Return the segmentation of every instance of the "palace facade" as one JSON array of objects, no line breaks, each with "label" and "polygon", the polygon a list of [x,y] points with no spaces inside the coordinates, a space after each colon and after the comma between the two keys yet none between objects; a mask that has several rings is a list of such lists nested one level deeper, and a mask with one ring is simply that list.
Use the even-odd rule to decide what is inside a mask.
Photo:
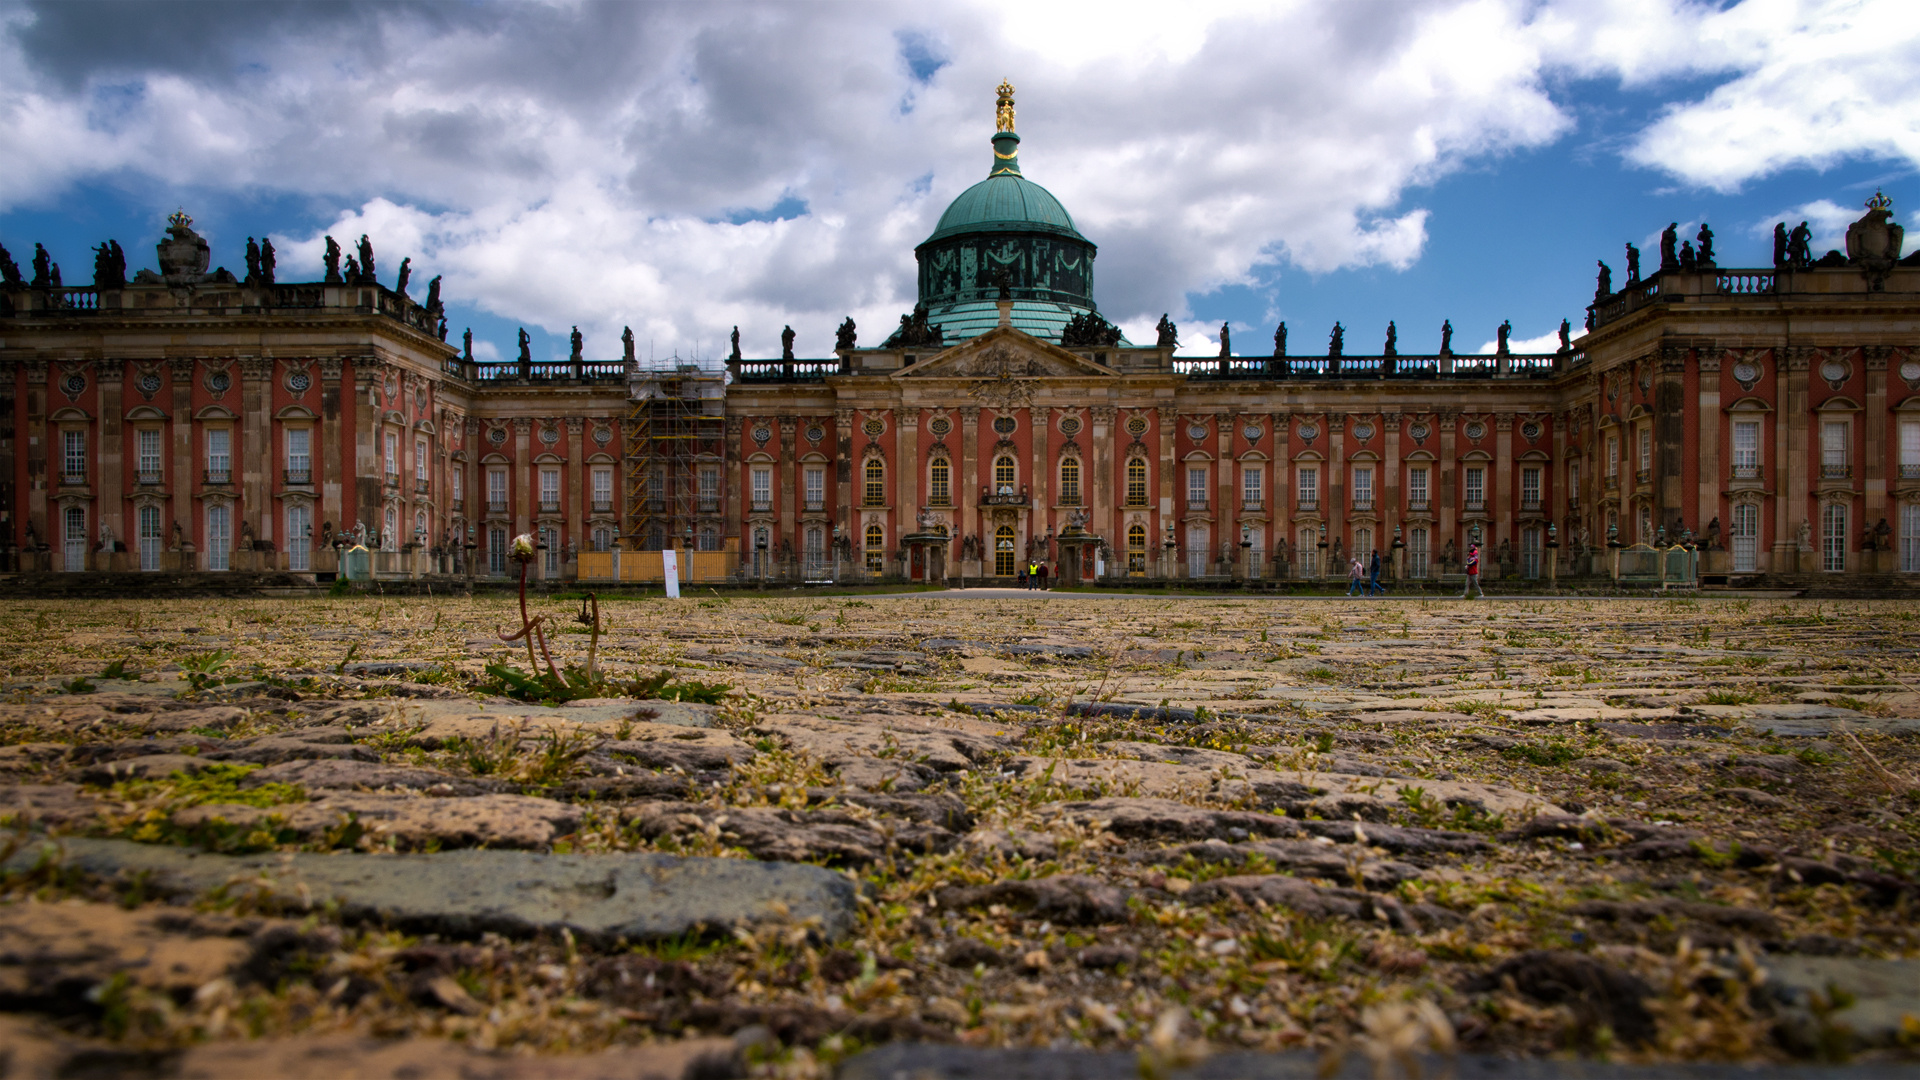
[{"label": "palace facade", "polygon": [[341,270],[335,248],[320,281],[279,283],[270,253],[249,252],[245,278],[217,269],[187,217],[175,215],[157,249],[158,268],[128,277],[117,244],[101,248],[93,286],[64,287],[42,254],[29,274],[0,265],[0,493],[5,569],[17,572],[210,572],[264,570],[331,576],[505,575],[508,538],[533,531],[546,543],[537,570],[547,577],[657,579],[664,547],[697,580],[1006,579],[1037,558],[1073,579],[1341,577],[1349,555],[1380,550],[1397,578],[1432,578],[1457,570],[1468,543],[1484,543],[1490,575],[1615,574],[1620,554],[1691,543],[1708,582],[1920,574],[1920,275],[1884,200],[1872,201],[1840,250],[1815,259],[1800,229],[1782,238],[1773,268],[1727,269],[1669,237],[1656,271],[1613,290],[1604,271],[1583,332],[1552,354],[1346,354],[1338,333],[1326,355],[1294,356],[1279,333],[1272,354],[1179,358],[1168,322],[1154,344],[1133,344],[1097,313],[1094,246],[1051,193],[1021,175],[1010,87],[1003,87],[989,176],[955,200],[918,253],[920,303],[882,345],[861,348],[850,319],[831,358],[731,358],[721,369],[642,370],[633,358],[537,362],[482,363],[447,341],[436,278],[423,302],[377,282],[369,243]]}]

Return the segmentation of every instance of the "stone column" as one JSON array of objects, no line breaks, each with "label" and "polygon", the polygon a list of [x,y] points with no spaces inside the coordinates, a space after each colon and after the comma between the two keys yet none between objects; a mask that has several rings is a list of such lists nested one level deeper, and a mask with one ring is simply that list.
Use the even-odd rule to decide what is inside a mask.
[{"label": "stone column", "polygon": [[319,537],[323,523],[332,522],[337,530],[351,530],[352,521],[346,519],[343,507],[343,480],[345,470],[341,455],[341,399],[343,364],[338,358],[320,358],[319,365],[321,384],[321,417],[315,450],[318,490],[320,496],[319,519],[315,524],[315,537]]},{"label": "stone column", "polygon": [[[1656,528],[1684,515],[1685,501],[1684,476],[1686,404],[1685,373],[1688,350],[1664,346],[1660,351],[1654,391],[1655,484],[1654,495],[1656,509],[1654,524]],[[1706,522],[1692,522],[1693,527],[1702,528]]]},{"label": "stone column", "polygon": [[[50,531],[51,523],[48,514],[49,479],[48,472],[49,440],[47,420],[47,396],[48,366],[45,360],[31,359],[25,362],[27,399],[26,408],[28,521],[41,543],[56,545],[59,539]],[[190,409],[182,409],[176,416],[187,417],[191,415]],[[40,563],[33,563],[36,569],[44,569]]]},{"label": "stone column", "polygon": [[1332,566],[1332,545],[1337,537],[1342,543],[1342,551],[1350,558],[1351,549],[1343,530],[1347,514],[1347,490],[1345,467],[1344,433],[1348,418],[1345,414],[1329,412],[1326,417],[1328,432],[1328,460],[1325,480],[1326,496],[1325,513],[1328,547],[1321,573],[1331,576],[1344,577],[1346,572],[1345,564]]},{"label": "stone column", "polygon": [[992,566],[991,539],[984,530],[978,504],[978,493],[983,485],[990,482],[990,477],[981,475],[978,457],[978,430],[979,408],[974,406],[963,406],[960,410],[962,426],[962,459],[956,483],[956,497],[959,502],[958,520],[960,536],[978,535],[987,548],[983,556],[986,570]]},{"label": "stone column", "polygon": [[[1098,405],[1090,409],[1091,433],[1088,440],[1091,448],[1088,474],[1082,482],[1089,485],[1088,498],[1091,531],[1106,537],[1114,554],[1124,560],[1125,544],[1124,531],[1117,510],[1115,479],[1120,474],[1116,468],[1114,441],[1115,408],[1107,405]],[[1090,548],[1085,557],[1090,562],[1094,556]]]},{"label": "stone column", "polygon": [[122,400],[126,363],[119,359],[97,360],[94,365],[99,393],[99,488],[96,502],[98,521],[111,527],[117,540],[126,541],[129,552],[137,553],[137,539],[129,530],[124,478],[124,467],[126,452]]},{"label": "stone column", "polygon": [[512,420],[515,453],[513,479],[514,490],[511,504],[513,508],[514,536],[532,532],[535,501],[534,478],[532,464],[531,435],[532,423],[529,418],[519,417]]},{"label": "stone column", "polygon": [[1444,409],[1437,412],[1435,422],[1439,439],[1438,457],[1434,465],[1437,474],[1431,494],[1438,509],[1438,529],[1430,544],[1430,557],[1437,565],[1449,540],[1456,541],[1456,552],[1464,558],[1464,538],[1458,536],[1459,518],[1458,464],[1456,458],[1459,418],[1458,410]]},{"label": "stone column", "polygon": [[1237,553],[1239,510],[1235,489],[1237,461],[1233,451],[1234,415],[1222,411],[1214,416],[1216,455],[1218,466],[1215,477],[1216,511],[1213,517],[1216,524],[1211,541],[1208,563],[1215,567],[1224,554],[1228,557],[1227,572],[1238,577],[1239,562],[1226,553]]},{"label": "stone column", "polygon": [[1285,412],[1271,415],[1271,423],[1274,452],[1270,481],[1273,529],[1273,535],[1267,538],[1267,548],[1262,557],[1270,564],[1274,553],[1282,539],[1286,541],[1293,560],[1289,575],[1297,572],[1298,556],[1294,549],[1291,497],[1290,417]]},{"label": "stone column", "polygon": [[773,544],[777,552],[779,540],[787,540],[797,559],[802,553],[802,545],[798,532],[798,516],[796,502],[798,486],[796,436],[798,426],[795,416],[787,415],[778,418],[777,427],[779,442],[775,480],[778,485],[776,510],[778,535]]},{"label": "stone column", "polygon": [[[272,359],[243,358],[240,363],[243,384],[241,428],[233,445],[234,463],[240,473],[241,506],[234,525],[236,551],[239,540],[239,519],[243,516],[253,519],[256,540],[271,542],[276,534],[273,525],[273,474],[279,456],[273,436],[271,381],[275,364]],[[252,562],[255,553],[245,551],[244,556],[256,569],[265,568]]]},{"label": "stone column", "polygon": [[563,542],[571,542],[576,552],[588,549],[588,537],[585,524],[591,476],[585,445],[585,418],[580,416],[565,417],[565,444],[571,478],[567,498]]},{"label": "stone column", "polygon": [[919,409],[911,407],[897,407],[893,410],[894,426],[894,463],[898,496],[894,514],[895,526],[895,539],[918,531],[918,487],[920,464],[918,449]]},{"label": "stone column", "polygon": [[1050,448],[1050,407],[1036,404],[1030,408],[1033,467],[1032,472],[1033,509],[1029,516],[1028,529],[1028,541],[1043,537],[1053,524],[1052,501],[1050,495],[1053,463]]},{"label": "stone column", "polygon": [[[836,444],[837,448],[836,471],[837,493],[836,510],[841,529],[841,535],[849,545],[849,551],[857,560],[860,541],[856,536],[859,518],[853,513],[853,473],[855,466],[853,443],[853,425],[854,411],[850,408],[835,408]],[[737,503],[730,508],[730,520],[739,520]],[[737,431],[730,440],[730,447],[738,447]],[[737,475],[734,482],[737,489],[738,481]]]},{"label": "stone column", "polygon": [[1813,350],[1804,346],[1776,350],[1778,390],[1774,470],[1776,497],[1776,516],[1773,573],[1800,573],[1803,569],[1798,548],[1798,523],[1811,519],[1809,472],[1815,467],[1808,452],[1808,374]]},{"label": "stone column", "polygon": [[350,531],[355,522],[364,522],[370,531],[385,524],[382,503],[383,492],[384,450],[381,437],[384,424],[384,410],[373,403],[372,389],[381,384],[382,366],[370,360],[355,362],[354,396],[356,417],[365,416],[354,424],[355,446],[355,487],[343,516],[343,526]]},{"label": "stone column", "polygon": [[1380,534],[1376,538],[1376,544],[1386,555],[1386,561],[1391,567],[1394,580],[1400,579],[1404,572],[1402,553],[1391,546],[1396,536],[1394,530],[1402,524],[1403,511],[1400,480],[1401,470],[1400,456],[1401,414],[1394,411],[1387,411],[1382,414],[1383,434],[1383,458],[1378,482],[1381,490]]},{"label": "stone column", "polygon": [[[1179,565],[1173,558],[1174,553],[1164,546],[1167,536],[1166,529],[1169,524],[1180,525],[1175,520],[1176,463],[1175,458],[1175,427],[1177,423],[1174,406],[1168,405],[1155,408],[1159,444],[1159,510],[1149,542],[1158,553],[1158,560],[1163,569],[1163,575],[1168,578],[1181,576]],[[1184,537],[1175,535],[1176,542],[1184,543]]]},{"label": "stone column", "polygon": [[1574,521],[1566,513],[1566,503],[1570,489],[1567,482],[1569,443],[1567,428],[1568,413],[1549,414],[1549,421],[1552,427],[1551,460],[1547,478],[1548,490],[1543,492],[1543,509],[1548,523],[1559,522],[1559,549],[1547,549],[1543,538],[1543,557],[1557,571],[1560,552],[1572,550]]},{"label": "stone column", "polygon": [[[192,399],[192,389],[196,363],[193,359],[175,358],[169,361],[170,384],[173,403],[170,412],[173,445],[170,466],[167,472],[171,521],[163,523],[164,544],[171,545],[173,541],[173,525],[180,525],[182,541],[198,544],[198,525],[193,496],[201,480],[200,464],[196,451]],[[181,571],[196,568],[183,557],[175,568]],[[36,473],[44,480],[44,457]],[[46,436],[42,432],[37,444],[44,445]],[[45,507],[34,507],[37,516]],[[30,470],[34,460],[30,446]],[[30,367],[29,384],[33,380]]]},{"label": "stone column", "polygon": [[[1697,477],[1695,521],[1689,522],[1696,534],[1704,540],[1707,525],[1719,515],[1721,485],[1724,471],[1720,461],[1721,437],[1721,411],[1720,374],[1724,350],[1703,348],[1696,352],[1699,375],[1696,418],[1697,430]],[[1732,522],[1723,521],[1723,536],[1727,535]]]},{"label": "stone column", "polygon": [[[1888,377],[1888,362],[1891,349],[1885,346],[1871,346],[1862,350],[1866,381],[1863,452],[1864,520],[1853,524],[1852,533],[1856,537],[1888,515],[1888,486],[1887,463],[1889,458]],[[1861,568],[1871,573],[1880,569],[1877,565],[1866,564]],[[1862,553],[1862,560],[1872,559],[1872,554]]]},{"label": "stone column", "polygon": [[[726,520],[727,527],[739,527],[737,538],[741,565],[750,567],[752,556],[750,531],[743,526],[745,501],[749,496],[746,490],[741,443],[744,431],[744,417],[730,415],[724,423],[725,439],[723,474]],[[842,506],[846,506],[844,484]],[[843,464],[841,473],[844,480],[845,468]],[[655,468],[664,467],[656,462]]]},{"label": "stone column", "polygon": [[1514,513],[1515,491],[1513,463],[1513,433],[1515,413],[1498,413],[1495,417],[1496,444],[1495,449],[1496,459],[1490,500],[1494,510],[1494,535],[1488,537],[1488,547],[1497,552],[1499,541],[1508,540],[1517,554],[1520,544],[1514,529]]}]

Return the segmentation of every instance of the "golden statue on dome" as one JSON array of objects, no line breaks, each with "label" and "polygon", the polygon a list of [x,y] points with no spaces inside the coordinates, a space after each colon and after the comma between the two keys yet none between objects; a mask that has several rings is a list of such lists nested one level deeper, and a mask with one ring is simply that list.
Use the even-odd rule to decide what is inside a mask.
[{"label": "golden statue on dome", "polygon": [[998,99],[996,114],[998,132],[1015,132],[1014,86],[1004,79],[997,89]]}]

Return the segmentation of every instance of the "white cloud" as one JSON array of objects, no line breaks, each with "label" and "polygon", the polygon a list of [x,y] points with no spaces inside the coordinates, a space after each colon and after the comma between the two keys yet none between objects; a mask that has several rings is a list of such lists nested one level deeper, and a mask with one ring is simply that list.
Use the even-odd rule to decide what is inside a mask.
[{"label": "white cloud", "polygon": [[[1516,354],[1541,353],[1553,353],[1560,347],[1558,328],[1532,338],[1518,339],[1509,338],[1509,351]],[[1479,355],[1496,355],[1498,342],[1496,337],[1485,342],[1475,352]]]},{"label": "white cloud", "polygon": [[1827,199],[1821,199],[1779,211],[1752,225],[1750,232],[1771,239],[1774,223],[1784,223],[1790,230],[1803,221],[1808,223],[1813,235],[1810,245],[1815,259],[1832,249],[1844,250],[1846,229],[1865,214],[1864,206],[1858,209],[1841,206]]}]

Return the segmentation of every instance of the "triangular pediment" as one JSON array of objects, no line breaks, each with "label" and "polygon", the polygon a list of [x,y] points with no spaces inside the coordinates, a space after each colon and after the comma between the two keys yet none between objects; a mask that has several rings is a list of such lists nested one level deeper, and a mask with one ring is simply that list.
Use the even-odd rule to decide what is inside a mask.
[{"label": "triangular pediment", "polygon": [[890,377],[897,379],[942,378],[972,380],[1006,378],[1115,378],[1118,374],[1112,369],[1015,328],[999,327],[901,369]]}]

